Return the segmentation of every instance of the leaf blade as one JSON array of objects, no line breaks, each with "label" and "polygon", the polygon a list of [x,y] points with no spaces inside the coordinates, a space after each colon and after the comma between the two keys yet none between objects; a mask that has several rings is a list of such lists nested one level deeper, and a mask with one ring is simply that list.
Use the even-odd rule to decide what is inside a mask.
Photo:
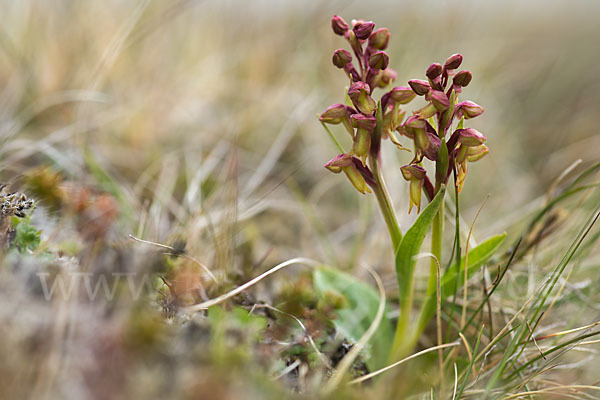
[{"label": "leaf blade", "polygon": [[423,242],[432,223],[442,204],[446,188],[442,187],[432,201],[426,206],[417,219],[404,235],[395,255],[395,264],[399,288],[399,298],[402,305],[405,298],[412,298],[413,275],[416,263],[415,256],[420,252]]},{"label": "leaf blade", "polygon": [[[375,289],[351,275],[332,268],[320,267],[313,272],[313,282],[317,292],[322,296],[329,291],[342,296],[348,301],[348,306],[342,308],[337,311],[338,316],[334,320],[335,327],[346,337],[357,343],[372,323],[379,306],[380,297]],[[393,338],[393,330],[391,321],[385,316],[370,342],[370,356],[365,362],[371,371],[385,366],[390,350]]]},{"label": "leaf blade", "polygon": [[[468,262],[467,279],[471,277],[476,271],[488,261],[502,244],[506,238],[506,232],[489,238],[468,252]],[[457,265],[455,263],[446,270],[441,279],[441,298],[442,302],[454,293],[455,289],[462,287],[465,267],[465,262],[467,258],[463,255],[460,262],[460,269],[458,273],[458,283],[457,280]],[[417,330],[422,331],[435,313],[436,297],[434,292],[425,300],[420,313],[417,325]]]}]

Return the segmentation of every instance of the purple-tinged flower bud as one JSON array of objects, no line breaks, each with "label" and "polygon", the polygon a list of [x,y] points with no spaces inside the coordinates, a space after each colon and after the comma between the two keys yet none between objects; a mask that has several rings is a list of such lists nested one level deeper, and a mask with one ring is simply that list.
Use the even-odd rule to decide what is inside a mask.
[{"label": "purple-tinged flower bud", "polygon": [[338,155],[326,164],[325,163],[325,167],[332,172],[337,173],[341,172],[342,168],[352,166],[351,156],[347,154],[343,153]]},{"label": "purple-tinged flower bud", "polygon": [[407,165],[400,168],[404,178],[410,182],[409,187],[409,197],[410,201],[409,210],[409,215],[412,210],[414,204],[417,208],[417,213],[421,212],[420,211],[421,197],[422,189],[424,182],[426,178],[426,172],[424,168],[418,165]]},{"label": "purple-tinged flower bud", "polygon": [[321,122],[333,124],[337,124],[341,123],[343,118],[347,116],[346,106],[342,104],[334,104],[326,109],[319,118]]},{"label": "purple-tinged flower bud", "polygon": [[353,114],[351,116],[352,124],[355,128],[367,130],[369,133],[372,133],[376,126],[376,118],[373,116],[368,116],[361,114]]},{"label": "purple-tinged flower bud", "polygon": [[481,144],[483,145],[477,146],[469,147],[467,151],[467,161],[472,162],[473,162],[477,161],[485,156],[489,152],[489,148],[485,145]]},{"label": "purple-tinged flower bud", "polygon": [[463,58],[462,54],[457,53],[450,56],[446,61],[444,65],[444,69],[449,70],[453,70],[457,68],[462,64]]},{"label": "purple-tinged flower bud", "polygon": [[342,36],[344,36],[349,29],[349,25],[345,22],[343,18],[337,15],[333,15],[335,16],[331,19],[331,22],[332,28],[335,34]]},{"label": "purple-tinged flower bud", "polygon": [[393,88],[389,91],[389,98],[393,103],[398,104],[406,104],[410,102],[416,95],[410,87],[402,86],[398,86]]},{"label": "purple-tinged flower bud", "polygon": [[441,139],[435,134],[427,131],[428,142],[426,147],[422,149],[424,156],[430,160],[434,161],[438,161],[438,155],[441,144]]},{"label": "purple-tinged flower bud", "polygon": [[344,68],[344,66],[352,61],[352,55],[347,50],[343,49],[339,49],[334,52],[332,59],[333,64],[338,68]]},{"label": "purple-tinged flower bud", "polygon": [[406,165],[401,167],[401,171],[404,179],[408,181],[413,180],[421,180],[425,178],[426,174],[426,170],[421,166],[412,164],[414,165]]},{"label": "purple-tinged flower bud", "polygon": [[450,103],[448,98],[444,92],[442,91],[432,90],[429,94],[429,99],[434,106],[438,111],[443,111],[447,109],[449,107]]},{"label": "purple-tinged flower bud", "polygon": [[375,69],[382,70],[386,69],[389,63],[389,56],[383,51],[377,51],[370,56],[369,61],[369,65],[370,67]]},{"label": "purple-tinged flower bud", "polygon": [[458,142],[465,146],[470,147],[478,146],[482,144],[486,141],[486,137],[480,132],[473,128],[468,128],[464,129],[457,129],[458,135]]},{"label": "purple-tinged flower bud", "polygon": [[480,115],[484,112],[484,108],[481,106],[471,101],[465,101],[457,104],[457,111],[456,111],[458,118],[464,117],[466,119],[474,118]]},{"label": "purple-tinged flower bud", "polygon": [[352,84],[348,91],[348,95],[356,108],[362,113],[366,115],[369,115],[373,113],[377,107],[376,103],[370,95],[370,89],[369,85],[359,81]]},{"label": "purple-tinged flower bud", "polygon": [[428,82],[424,80],[413,79],[408,82],[410,86],[417,95],[421,96],[427,94],[431,88],[429,82]]},{"label": "purple-tinged flower bud", "polygon": [[438,63],[432,63],[428,68],[426,72],[426,76],[430,79],[433,80],[437,77],[441,75],[442,71],[442,65]]},{"label": "purple-tinged flower bud", "polygon": [[374,88],[378,87],[382,74],[382,71],[378,69],[372,68],[368,68],[367,74],[364,80],[362,80],[370,86],[368,87]]},{"label": "purple-tinged flower bud", "polygon": [[380,77],[379,78],[378,87],[383,88],[384,88],[390,84],[397,79],[397,75],[396,71],[390,68],[385,68],[382,72]]},{"label": "purple-tinged flower bud", "polygon": [[359,170],[360,161],[354,161],[354,157],[348,154],[340,154],[324,166],[335,174],[343,171],[352,184],[359,192],[363,194],[370,191],[367,182],[363,175],[363,171],[366,175],[371,173],[364,166]]},{"label": "purple-tinged flower bud", "polygon": [[376,30],[370,35],[369,39],[368,46],[374,49],[380,50],[384,50],[387,48],[389,40],[391,35],[387,28],[381,28]]},{"label": "purple-tinged flower bud", "polygon": [[463,87],[467,87],[470,82],[472,78],[472,75],[470,71],[466,70],[462,70],[455,75],[453,79],[453,85]]},{"label": "purple-tinged flower bud", "polygon": [[350,116],[357,112],[353,108],[342,104],[334,104],[328,108],[323,112],[319,118],[322,123],[337,124],[343,123],[346,129],[351,136],[355,135],[354,134],[354,130],[351,125]]},{"label": "purple-tinged flower bud", "polygon": [[369,22],[359,21],[354,24],[353,29],[352,29],[354,33],[359,40],[364,40],[368,39],[372,32],[375,26],[374,22]]}]

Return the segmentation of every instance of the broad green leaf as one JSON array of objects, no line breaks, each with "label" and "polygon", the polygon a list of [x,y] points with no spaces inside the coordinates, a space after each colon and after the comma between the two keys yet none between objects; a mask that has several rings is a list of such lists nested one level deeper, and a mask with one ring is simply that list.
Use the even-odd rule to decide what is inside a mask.
[{"label": "broad green leaf", "polygon": [[407,231],[402,240],[397,250],[395,259],[396,269],[399,287],[399,298],[402,304],[403,300],[412,296],[412,292],[413,278],[416,261],[415,256],[419,253],[428,231],[443,201],[445,190],[443,186],[434,198],[421,213],[413,224]]},{"label": "broad green leaf", "polygon": [[[467,278],[471,277],[477,270],[489,260],[506,238],[506,233],[491,237],[468,252],[468,263]],[[465,255],[460,260],[460,270],[457,282],[457,268],[456,263],[449,267],[443,275],[440,283],[441,291],[441,300],[443,301],[454,293],[457,288],[460,289],[464,283]],[[422,307],[417,327],[421,330],[424,329],[429,321],[435,313],[436,301],[436,294],[432,293],[426,300]]]},{"label": "broad green leaf", "polygon": [[[379,306],[380,298],[376,289],[348,274],[331,268],[322,267],[315,270],[313,274],[314,285],[319,294],[323,295],[328,292],[344,297],[348,303],[341,309],[337,310],[337,316],[334,323],[339,332],[355,343],[363,336],[373,321]],[[370,342],[369,353],[366,363],[371,371],[385,366],[393,340],[393,328],[390,320],[385,315]]]}]

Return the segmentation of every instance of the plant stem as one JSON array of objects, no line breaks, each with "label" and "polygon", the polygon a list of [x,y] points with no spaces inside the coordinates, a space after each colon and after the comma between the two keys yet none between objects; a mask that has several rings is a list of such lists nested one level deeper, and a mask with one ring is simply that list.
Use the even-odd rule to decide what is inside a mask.
[{"label": "plant stem", "polygon": [[427,295],[434,293],[436,289],[437,271],[437,265],[442,262],[442,247],[444,224],[444,203],[442,203],[439,210],[432,223],[431,252],[438,260],[433,259],[431,260],[430,269],[430,273],[428,282]]},{"label": "plant stem", "polygon": [[389,361],[394,362],[403,357],[407,351],[413,347],[415,343],[407,336],[408,327],[411,319],[412,297],[412,293],[410,293],[401,300],[400,309],[400,313],[397,324],[393,343]]},{"label": "plant stem", "polygon": [[392,205],[391,199],[381,172],[380,164],[379,160],[369,157],[369,166],[376,182],[376,184],[373,190],[377,198],[378,204],[387,226],[395,254],[402,238],[401,230],[397,218],[396,214]]},{"label": "plant stem", "polygon": [[[392,348],[390,361],[395,361],[403,356],[415,346],[428,321],[422,319],[423,308],[415,325],[410,329],[414,294],[413,291],[413,285],[411,285],[411,289],[402,300],[400,306],[401,311],[396,329],[394,341]],[[438,270],[442,255],[442,245],[444,221],[444,203],[442,202],[441,206],[432,223],[432,246],[431,253],[436,257],[432,259],[427,291],[427,295],[434,293],[437,289]],[[442,185],[441,184],[436,185],[436,195]]]}]

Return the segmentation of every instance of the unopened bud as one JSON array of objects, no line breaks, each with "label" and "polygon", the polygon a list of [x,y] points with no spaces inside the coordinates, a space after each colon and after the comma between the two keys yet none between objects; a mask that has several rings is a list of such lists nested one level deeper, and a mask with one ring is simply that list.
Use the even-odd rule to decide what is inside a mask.
[{"label": "unopened bud", "polygon": [[484,112],[484,108],[481,106],[471,101],[465,101],[457,104],[457,115],[460,119],[463,115],[465,119],[474,118],[480,115]]},{"label": "unopened bud", "polygon": [[337,67],[340,68],[344,68],[344,66],[352,61],[352,55],[347,50],[343,49],[339,49],[334,52],[332,59],[333,64]]},{"label": "unopened bud", "polygon": [[350,117],[352,114],[356,114],[356,110],[351,107],[341,104],[334,104],[328,108],[323,112],[319,118],[320,122],[331,124],[338,124],[342,123],[350,135],[353,136],[354,134],[354,130],[351,125]]},{"label": "unopened bud", "polygon": [[[368,185],[357,165],[361,163],[349,154],[340,154],[324,166],[335,174],[343,171],[354,187],[362,194],[370,192]],[[365,172],[370,173],[365,167],[362,167]]]},{"label": "unopened bud", "polygon": [[361,114],[354,114],[351,116],[352,124],[355,128],[367,130],[371,134],[375,128],[376,124],[376,118],[372,116],[368,116]]},{"label": "unopened bud", "polygon": [[320,121],[323,122],[333,124],[337,124],[341,123],[343,118],[347,116],[346,106],[342,104],[334,104],[326,109],[319,117]]},{"label": "unopened bud", "polygon": [[334,16],[331,20],[331,22],[332,28],[335,34],[342,36],[349,30],[349,25],[340,16],[334,15]]},{"label": "unopened bud", "polygon": [[486,137],[480,132],[473,128],[468,128],[464,129],[457,129],[458,135],[458,142],[468,147],[478,146],[482,144],[486,141]]},{"label": "unopened bud", "polygon": [[420,96],[424,95],[428,93],[430,89],[430,85],[428,81],[415,79],[408,82],[410,86],[416,94]]},{"label": "unopened bud", "polygon": [[377,51],[370,56],[369,61],[369,66],[374,69],[383,70],[387,68],[389,61],[389,56],[383,51]]},{"label": "unopened bud", "polygon": [[368,46],[374,49],[380,50],[384,50],[387,48],[389,40],[391,35],[387,28],[381,28],[376,30],[370,35],[369,39]]},{"label": "unopened bud", "polygon": [[466,87],[470,82],[472,78],[472,75],[470,71],[466,70],[462,70],[455,75],[453,79],[453,84],[457,86]]},{"label": "unopened bud", "polygon": [[445,93],[442,91],[432,90],[429,94],[429,98],[431,102],[438,111],[442,111],[446,110],[449,106],[450,104],[449,100]]},{"label": "unopened bud", "polygon": [[367,115],[372,114],[375,110],[377,106],[374,100],[370,95],[370,89],[369,85],[359,81],[352,84],[348,91],[348,95],[356,108],[362,113]]},{"label": "unopened bud", "polygon": [[446,61],[443,67],[447,70],[453,70],[457,68],[461,65],[463,59],[462,55],[457,53],[450,56]]},{"label": "unopened bud", "polygon": [[344,167],[352,166],[351,156],[343,153],[338,155],[326,164],[325,163],[325,167],[332,172],[337,173],[341,172]]},{"label": "unopened bud", "polygon": [[397,86],[392,89],[388,92],[389,94],[389,98],[393,103],[398,104],[407,104],[416,96],[414,92],[410,87],[402,86]]},{"label": "unopened bud", "polygon": [[435,134],[428,131],[427,134],[428,139],[428,143],[426,147],[422,151],[426,158],[433,161],[438,161],[438,155],[441,144],[441,139]]},{"label": "unopened bud", "polygon": [[430,79],[432,80],[441,75],[442,71],[442,65],[438,63],[432,63],[428,68],[426,72],[426,76]]},{"label": "unopened bud", "polygon": [[413,180],[421,180],[425,178],[426,174],[426,170],[421,166],[412,164],[410,165],[406,165],[401,167],[401,171],[404,179],[408,181]]},{"label": "unopened bud", "polygon": [[353,31],[356,36],[358,40],[364,40],[368,39],[372,32],[375,26],[376,25],[372,22],[368,22],[358,21],[353,27]]}]

